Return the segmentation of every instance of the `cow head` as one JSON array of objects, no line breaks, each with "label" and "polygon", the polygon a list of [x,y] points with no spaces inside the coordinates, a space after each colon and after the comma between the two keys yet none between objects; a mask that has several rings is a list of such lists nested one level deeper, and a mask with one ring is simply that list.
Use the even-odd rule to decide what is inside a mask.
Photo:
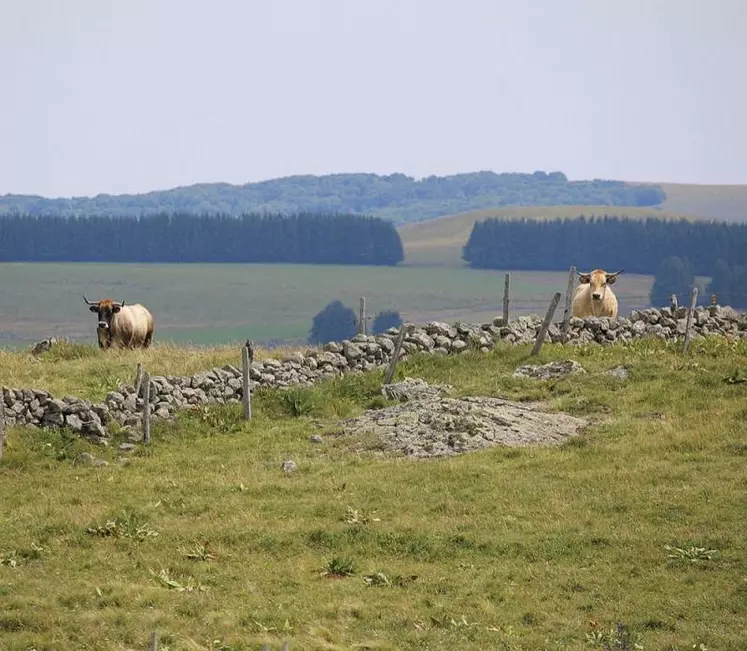
[{"label": "cow head", "polygon": [[83,295],[84,300],[89,307],[90,311],[96,313],[98,317],[97,330],[98,343],[100,348],[108,347],[111,343],[111,336],[112,321],[115,315],[121,310],[125,303],[115,302],[110,299],[103,299],[99,301],[90,301]]},{"label": "cow head", "polygon": [[596,269],[589,273],[585,273],[577,272],[580,284],[589,284],[591,297],[592,301],[603,301],[605,296],[607,285],[614,284],[618,275],[624,272],[624,269],[614,273],[609,273],[601,269]]}]

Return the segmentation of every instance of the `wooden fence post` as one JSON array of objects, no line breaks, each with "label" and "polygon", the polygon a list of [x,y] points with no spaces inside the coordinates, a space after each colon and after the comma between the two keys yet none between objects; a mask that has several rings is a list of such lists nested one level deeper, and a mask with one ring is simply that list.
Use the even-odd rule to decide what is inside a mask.
[{"label": "wooden fence post", "polygon": [[405,336],[409,328],[406,324],[401,324],[398,336],[396,341],[394,350],[388,367],[385,376],[383,384],[386,385],[390,384],[393,378]]},{"label": "wooden fence post", "polygon": [[150,444],[150,376],[148,372],[144,370],[142,379],[143,383],[143,409],[142,416],[143,440],[145,444]]},{"label": "wooden fence post", "polygon": [[358,334],[367,334],[366,313],[366,298],[362,296],[360,299],[359,309],[358,330]]},{"label": "wooden fence post", "polygon": [[672,311],[678,309],[678,299],[676,294],[672,294],[670,300],[670,307]]},{"label": "wooden fence post", "polygon": [[564,342],[567,337],[571,312],[572,295],[576,274],[576,269],[575,265],[570,267],[566,296],[563,320],[562,330]]},{"label": "wooden fence post", "polygon": [[153,631],[151,635],[150,641],[150,645],[149,647],[150,651],[157,651],[158,647],[158,639],[157,632]]},{"label": "wooden fence post", "polygon": [[561,292],[556,292],[553,297],[549,306],[543,322],[532,350],[529,356],[534,356],[538,354],[540,350],[553,316],[561,297]]},{"label": "wooden fence post", "polygon": [[509,320],[509,301],[510,279],[510,274],[506,273],[505,276],[504,285],[503,308],[503,313],[502,317],[503,319],[502,326],[508,326]]},{"label": "wooden fence post", "polygon": [[252,416],[250,379],[250,371],[253,352],[251,345],[246,345],[242,347],[242,386],[243,394],[242,398],[244,415],[244,420],[251,420]]},{"label": "wooden fence post", "polygon": [[691,329],[693,316],[695,308],[697,302],[698,290],[697,286],[694,286],[691,291],[691,300],[687,315],[685,338],[684,340],[682,352],[686,353],[688,349],[691,337]]},{"label": "wooden fence post", "polygon": [[717,295],[715,294],[711,294],[710,299],[710,305],[713,306],[717,305]]},{"label": "wooden fence post", "polygon": [[136,373],[134,381],[135,395],[139,396],[141,391],[143,375],[143,371],[142,362],[137,363]]},{"label": "wooden fence post", "polygon": [[5,405],[4,402],[4,392],[0,387],[0,461],[2,460],[4,444],[5,423],[4,416]]}]

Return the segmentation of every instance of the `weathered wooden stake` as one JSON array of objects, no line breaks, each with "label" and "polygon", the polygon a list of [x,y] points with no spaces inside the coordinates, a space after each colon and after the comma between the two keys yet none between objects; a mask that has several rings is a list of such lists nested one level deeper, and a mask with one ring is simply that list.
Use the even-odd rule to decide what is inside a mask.
[{"label": "weathered wooden stake", "polygon": [[686,354],[691,338],[691,328],[694,311],[697,302],[698,290],[697,286],[694,286],[691,291],[691,300],[687,315],[685,338],[684,340],[682,352]]},{"label": "weathered wooden stake", "polygon": [[360,297],[359,311],[358,328],[358,334],[367,334],[366,313],[366,297]]},{"label": "weathered wooden stake", "polygon": [[562,294],[560,292],[556,292],[553,297],[549,306],[543,322],[532,350],[529,356],[534,356],[538,354],[540,350],[554,314]]},{"label": "weathered wooden stake", "polygon": [[143,409],[142,416],[143,440],[145,444],[150,444],[150,376],[148,372],[144,370],[142,379],[143,383]]},{"label": "weathered wooden stake", "polygon": [[562,328],[562,332],[564,336],[564,340],[566,339],[569,327],[569,323],[571,314],[572,296],[576,275],[576,269],[575,265],[570,267],[566,296]]},{"label": "weathered wooden stake", "polygon": [[157,632],[153,631],[151,635],[150,642],[150,651],[157,651],[158,647],[158,641]]},{"label": "weathered wooden stake", "polygon": [[504,286],[503,307],[503,316],[502,314],[503,321],[502,326],[508,326],[509,320],[509,300],[510,278],[510,274],[506,273],[505,276]]},{"label": "weathered wooden stake", "polygon": [[138,362],[137,364],[136,373],[134,381],[135,395],[139,396],[142,385],[143,373],[142,363]]},{"label": "weathered wooden stake", "polygon": [[670,307],[673,311],[677,309],[678,309],[678,299],[676,294],[672,294],[671,296],[670,303]]},{"label": "weathered wooden stake", "polygon": [[4,444],[4,432],[5,428],[4,411],[5,408],[3,392],[0,388],[0,460],[2,460]]},{"label": "weathered wooden stake", "polygon": [[711,294],[710,299],[710,305],[713,306],[717,305],[717,295],[715,294]]},{"label": "weathered wooden stake", "polygon": [[406,324],[401,324],[398,336],[396,341],[394,350],[388,367],[385,376],[383,384],[386,385],[390,384],[393,378],[405,336],[409,329]]},{"label": "weathered wooden stake", "polygon": [[242,349],[242,381],[243,397],[242,399],[244,411],[244,420],[251,420],[252,416],[250,377],[251,359],[253,355],[251,353],[250,347],[245,345]]}]

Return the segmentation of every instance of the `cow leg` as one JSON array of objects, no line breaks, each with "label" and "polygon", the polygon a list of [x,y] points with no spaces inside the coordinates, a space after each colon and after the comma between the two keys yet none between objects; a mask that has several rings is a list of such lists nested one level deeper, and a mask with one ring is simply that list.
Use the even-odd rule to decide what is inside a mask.
[{"label": "cow leg", "polygon": [[150,346],[152,338],[152,332],[148,332],[143,342],[143,348],[146,349]]}]

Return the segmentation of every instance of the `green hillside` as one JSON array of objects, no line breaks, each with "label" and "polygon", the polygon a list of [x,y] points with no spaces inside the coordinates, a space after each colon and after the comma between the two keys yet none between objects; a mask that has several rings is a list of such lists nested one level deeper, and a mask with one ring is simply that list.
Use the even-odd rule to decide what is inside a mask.
[{"label": "green hillside", "polygon": [[412,222],[477,209],[514,205],[566,205],[581,204],[615,206],[654,206],[664,201],[664,192],[652,184],[633,185],[617,181],[569,181],[562,172],[524,174],[512,173],[499,174],[485,171],[440,177],[432,176],[418,180],[405,175],[343,174],[294,176],[241,185],[221,183],[201,184],[142,194],[51,199],[26,195],[7,195],[0,197],[0,214],[17,213],[36,215],[114,215],[121,216],[177,212],[238,214],[252,212],[295,213],[299,212],[356,213],[383,217],[398,223]]}]

